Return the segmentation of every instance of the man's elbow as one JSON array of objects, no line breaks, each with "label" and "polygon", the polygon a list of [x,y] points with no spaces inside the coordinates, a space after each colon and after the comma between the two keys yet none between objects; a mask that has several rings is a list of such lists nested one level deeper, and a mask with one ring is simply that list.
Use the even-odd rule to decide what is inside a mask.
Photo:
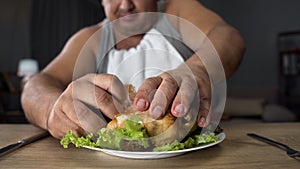
[{"label": "man's elbow", "polygon": [[230,42],[231,48],[231,53],[232,57],[231,58],[226,65],[229,66],[225,69],[228,70],[225,75],[228,77],[235,73],[238,69],[243,59],[246,49],[246,44],[244,39],[238,30],[232,28],[230,35],[231,35],[230,38],[231,44]]}]

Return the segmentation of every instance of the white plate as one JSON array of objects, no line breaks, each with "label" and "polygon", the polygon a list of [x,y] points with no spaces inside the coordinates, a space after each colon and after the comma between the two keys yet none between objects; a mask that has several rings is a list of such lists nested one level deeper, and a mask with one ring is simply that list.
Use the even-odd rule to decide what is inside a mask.
[{"label": "white plate", "polygon": [[172,157],[176,156],[189,152],[202,149],[216,145],[222,142],[225,138],[225,133],[223,132],[219,134],[216,136],[220,139],[216,142],[210,143],[201,145],[197,147],[186,149],[173,151],[157,152],[142,152],[126,151],[114,150],[108,149],[94,148],[86,146],[84,148],[90,149],[103,152],[110,155],[126,158],[137,159],[155,159]]}]

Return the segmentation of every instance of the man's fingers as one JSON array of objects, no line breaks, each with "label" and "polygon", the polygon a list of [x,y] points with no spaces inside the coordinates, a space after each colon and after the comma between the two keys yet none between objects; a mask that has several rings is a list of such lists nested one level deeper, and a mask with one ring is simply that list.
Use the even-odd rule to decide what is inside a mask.
[{"label": "man's fingers", "polygon": [[209,115],[211,102],[210,97],[208,98],[201,98],[200,104],[200,108],[198,120],[198,126],[201,127],[206,127],[209,123],[210,122]]},{"label": "man's fingers", "polygon": [[162,82],[162,78],[160,77],[153,77],[146,79],[143,83],[139,88],[137,92],[134,100],[134,104],[137,110],[141,111],[145,111],[149,107],[150,103],[153,98],[150,97],[154,96],[154,94],[156,90],[161,83]]},{"label": "man's fingers", "polygon": [[107,123],[105,119],[99,110],[99,109],[94,108],[94,107],[82,102],[78,101],[79,102],[76,102],[77,107],[76,111],[78,119],[79,119],[80,125],[87,133],[97,133],[101,128],[105,127]]},{"label": "man's fingers", "polygon": [[49,116],[47,124],[48,128],[48,130],[54,138],[60,139],[70,130],[77,136],[81,136],[85,134],[85,131],[81,128],[79,124],[76,123],[70,119],[68,117],[64,112],[56,112],[52,111]]},{"label": "man's fingers", "polygon": [[96,88],[96,100],[98,107],[103,114],[104,114],[111,119],[113,119],[115,116],[116,115],[124,111],[124,107],[118,100],[114,99],[113,98],[108,92],[100,88]]},{"label": "man's fingers", "polygon": [[150,111],[150,116],[154,118],[154,119],[158,119],[162,117],[165,113],[169,107],[170,104],[173,100],[177,91],[179,85],[178,84],[175,79],[171,77],[166,77],[168,78],[163,78],[163,80],[161,83],[161,84],[155,93],[154,97],[152,101],[149,109]]},{"label": "man's fingers", "polygon": [[[112,75],[106,74],[91,74],[89,78],[91,82],[94,87],[92,91],[95,95],[87,95],[91,97],[92,98],[87,98],[80,101],[100,109],[101,112],[111,119],[115,117],[115,115],[119,113],[124,111],[124,107],[128,106],[129,102],[129,96],[127,88],[122,83],[117,77]],[[83,99],[82,95],[80,98]],[[89,90],[91,89],[87,89],[85,90]],[[90,100],[88,101],[85,100]]]},{"label": "man's fingers", "polygon": [[198,126],[204,128],[202,127],[206,127],[210,122],[210,117],[208,112],[206,111],[208,110],[203,110],[202,109],[201,114],[198,119]]},{"label": "man's fingers", "polygon": [[112,95],[115,100],[116,98],[118,102],[126,104],[129,102],[129,96],[127,88],[122,83],[117,77],[112,75],[106,74],[99,74],[94,76],[94,83],[96,86],[97,87],[101,88],[106,91]]},{"label": "man's fingers", "polygon": [[[191,106],[197,106],[197,108],[192,108],[195,109],[199,109],[199,97],[195,97],[195,95],[198,96],[197,93],[199,93],[197,86],[197,83],[193,84],[192,81],[183,81],[177,94],[173,102],[171,110],[172,114],[176,117],[182,117],[187,114]],[[197,105],[192,105],[193,102],[198,103]],[[193,99],[197,99],[196,101]]]}]

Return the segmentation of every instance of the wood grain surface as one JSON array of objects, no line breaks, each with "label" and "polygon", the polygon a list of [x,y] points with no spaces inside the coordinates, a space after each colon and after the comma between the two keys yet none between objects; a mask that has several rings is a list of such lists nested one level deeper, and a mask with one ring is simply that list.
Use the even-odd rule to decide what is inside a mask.
[{"label": "wood grain surface", "polygon": [[[51,169],[64,168],[85,168],[94,169],[106,168],[113,169],[118,168],[123,169],[127,168],[134,169],[174,169],[179,168],[202,169],[261,169],[279,169],[283,168],[296,169],[300,169],[300,160],[289,157],[280,149],[258,141],[246,136],[247,133],[256,133],[281,142],[287,144],[293,148],[300,150],[300,123],[270,123],[236,124],[227,123],[222,126],[226,134],[226,138],[221,144],[208,148],[188,153],[175,157],[151,160],[139,160],[129,159],[111,156],[100,152],[72,146],[67,149],[62,148],[58,140],[51,137],[46,138],[23,147],[0,158],[0,169],[19,168],[25,169],[40,168],[38,169],[47,168]],[[31,125],[0,124],[0,145],[1,147],[41,132],[41,130]]]}]

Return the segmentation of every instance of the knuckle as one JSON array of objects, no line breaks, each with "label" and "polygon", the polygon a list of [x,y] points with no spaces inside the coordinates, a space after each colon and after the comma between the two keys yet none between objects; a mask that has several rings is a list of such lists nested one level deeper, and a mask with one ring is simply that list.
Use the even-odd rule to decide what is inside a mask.
[{"label": "knuckle", "polygon": [[168,77],[162,80],[164,81],[162,86],[159,90],[164,94],[169,101],[173,100],[173,98],[177,90],[178,86],[177,82],[175,81],[176,80],[170,77]]},{"label": "knuckle", "polygon": [[200,85],[203,86],[208,86],[206,87],[210,88],[210,85],[211,83],[209,78],[201,77],[195,77],[196,82]]},{"label": "knuckle", "polygon": [[174,78],[170,77],[168,77],[164,79],[164,81],[169,87],[174,88],[178,87],[178,83],[177,82]]},{"label": "knuckle", "polygon": [[144,81],[148,84],[159,84],[161,82],[162,78],[160,77],[151,77],[147,79]]},{"label": "knuckle", "polygon": [[111,96],[105,92],[101,92],[101,93],[96,94],[96,99],[98,103],[110,103],[112,100]]},{"label": "knuckle", "polygon": [[161,77],[150,77],[149,79],[148,77],[140,87],[138,90],[137,94],[135,95],[138,97],[142,97],[146,98],[150,96],[157,88],[157,86],[161,83],[162,79]]}]

